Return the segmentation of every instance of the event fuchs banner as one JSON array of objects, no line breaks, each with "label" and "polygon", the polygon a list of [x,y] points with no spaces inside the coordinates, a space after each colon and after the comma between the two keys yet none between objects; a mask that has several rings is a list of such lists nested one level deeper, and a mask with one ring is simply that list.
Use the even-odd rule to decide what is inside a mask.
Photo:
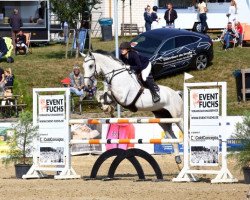
[{"label": "event fuchs banner", "polygon": [[219,98],[220,98],[219,93],[219,89],[191,89],[190,92],[190,146],[191,150],[190,163],[193,166],[217,166],[218,164],[219,145],[220,133],[219,117],[220,111],[219,107],[220,103]]},{"label": "event fuchs banner", "polygon": [[39,163],[42,165],[65,165],[65,146],[67,146],[66,141],[66,134],[68,129],[68,125],[66,121],[65,108],[65,99],[64,95],[39,95],[38,112],[39,139],[38,147],[39,151]]}]

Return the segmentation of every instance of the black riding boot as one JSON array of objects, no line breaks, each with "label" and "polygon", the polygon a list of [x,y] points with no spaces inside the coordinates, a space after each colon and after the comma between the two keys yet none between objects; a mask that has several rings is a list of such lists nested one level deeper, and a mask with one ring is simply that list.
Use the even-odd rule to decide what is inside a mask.
[{"label": "black riding boot", "polygon": [[155,84],[153,78],[149,77],[147,77],[146,82],[147,85],[152,95],[152,99],[155,104],[157,102],[160,101],[160,97],[156,90]]}]

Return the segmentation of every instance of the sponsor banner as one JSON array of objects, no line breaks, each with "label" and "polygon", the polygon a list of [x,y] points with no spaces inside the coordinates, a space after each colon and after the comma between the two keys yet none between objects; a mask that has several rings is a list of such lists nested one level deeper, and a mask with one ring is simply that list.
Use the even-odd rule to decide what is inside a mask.
[{"label": "sponsor banner", "polygon": [[3,158],[7,156],[9,149],[9,147],[6,141],[8,136],[11,136],[13,133],[12,124],[10,123],[0,123],[0,158]]},{"label": "sponsor banner", "polygon": [[190,90],[190,126],[214,125],[219,125],[219,89],[194,89]]},{"label": "sponsor banner", "polygon": [[220,124],[219,115],[220,111],[219,104],[219,89],[191,89],[190,92],[190,144],[189,142],[190,148],[190,166],[217,166],[218,164],[219,148],[221,136],[219,135],[221,131],[219,126]]},{"label": "sponsor banner", "polygon": [[[75,124],[71,126],[71,131],[72,139],[75,140],[98,139],[101,139],[102,124],[95,125],[79,124]],[[72,144],[71,147],[71,155],[77,155],[89,153],[100,154],[102,153],[102,145],[100,144]]]},{"label": "sponsor banner", "polygon": [[219,149],[220,139],[221,139],[219,135],[218,134],[218,127],[214,126],[209,126],[205,127],[202,127],[202,129],[199,129],[190,131],[190,150],[191,148],[190,162],[191,166],[217,166],[218,164]]},{"label": "sponsor banner", "polygon": [[53,128],[58,127],[56,128],[64,127],[65,125],[65,99],[64,95],[40,95],[39,98],[38,110],[39,128]]},{"label": "sponsor banner", "polygon": [[[103,124],[102,127],[102,139],[147,139],[158,138],[160,139],[169,138],[169,137],[158,124]],[[114,148],[120,148],[124,149],[133,148],[138,148],[143,150],[151,154],[169,154],[174,152],[173,146],[170,144],[103,144],[103,151]],[[173,124],[173,130],[177,138],[179,138],[184,137],[182,133],[177,126],[178,125]],[[180,145],[178,149],[182,149],[182,145]]]},{"label": "sponsor banner", "polygon": [[66,150],[68,139],[68,124],[66,119],[65,100],[65,95],[40,95],[38,101],[38,116],[39,138],[38,148],[39,150],[39,163],[42,165],[65,165],[65,158],[67,154]]}]

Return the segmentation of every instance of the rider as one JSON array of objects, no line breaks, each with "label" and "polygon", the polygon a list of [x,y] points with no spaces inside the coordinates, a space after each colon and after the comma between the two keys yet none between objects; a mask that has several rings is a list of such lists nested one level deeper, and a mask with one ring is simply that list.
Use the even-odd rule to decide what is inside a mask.
[{"label": "rider", "polygon": [[140,55],[135,51],[131,48],[131,44],[128,42],[122,42],[120,46],[120,58],[126,65],[130,65],[130,69],[134,71],[137,75],[140,75],[140,73],[144,82],[145,80],[145,82],[149,89],[152,95],[153,102],[155,103],[159,101],[160,101],[160,97],[156,90],[158,89],[158,88],[154,82],[153,76],[152,75],[150,71],[151,71],[151,64],[149,61],[149,59]]}]

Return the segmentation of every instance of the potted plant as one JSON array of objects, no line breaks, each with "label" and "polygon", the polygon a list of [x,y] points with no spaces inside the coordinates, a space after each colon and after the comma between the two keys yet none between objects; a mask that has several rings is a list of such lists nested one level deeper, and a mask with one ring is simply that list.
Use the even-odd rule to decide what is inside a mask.
[{"label": "potted plant", "polygon": [[237,162],[236,166],[242,169],[245,181],[245,183],[250,184],[250,112],[246,112],[243,118],[243,119],[242,123],[237,123],[235,132],[233,136],[234,139],[240,140],[242,145],[242,149],[239,151],[235,151],[230,153],[229,156],[235,158]]},{"label": "potted plant", "polygon": [[32,159],[30,157],[32,152],[33,146],[32,144],[34,140],[37,135],[37,127],[33,126],[32,114],[29,110],[24,112],[20,113],[18,122],[12,126],[12,130],[13,130],[12,134],[7,136],[7,140],[6,140],[9,147],[10,148],[7,154],[7,157],[3,159],[3,163],[5,164],[14,163],[15,166],[16,178],[22,178],[22,175],[26,174],[30,168]]}]

